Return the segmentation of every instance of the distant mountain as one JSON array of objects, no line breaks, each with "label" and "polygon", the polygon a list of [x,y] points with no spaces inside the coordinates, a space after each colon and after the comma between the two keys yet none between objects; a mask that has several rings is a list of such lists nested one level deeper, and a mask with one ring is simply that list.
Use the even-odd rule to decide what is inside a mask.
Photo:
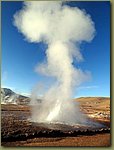
[{"label": "distant mountain", "polygon": [[11,90],[12,89],[5,88],[1,88],[1,104],[13,104],[26,105],[30,103],[30,98],[16,93]]}]

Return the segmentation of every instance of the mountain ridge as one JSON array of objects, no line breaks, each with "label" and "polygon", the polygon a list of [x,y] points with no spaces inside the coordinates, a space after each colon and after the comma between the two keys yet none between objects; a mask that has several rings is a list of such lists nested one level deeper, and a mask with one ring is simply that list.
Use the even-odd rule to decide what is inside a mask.
[{"label": "mountain ridge", "polygon": [[15,93],[15,92],[8,88],[1,88],[1,104],[15,104],[24,105],[28,105],[30,102],[30,98],[26,96],[24,96],[20,94]]}]

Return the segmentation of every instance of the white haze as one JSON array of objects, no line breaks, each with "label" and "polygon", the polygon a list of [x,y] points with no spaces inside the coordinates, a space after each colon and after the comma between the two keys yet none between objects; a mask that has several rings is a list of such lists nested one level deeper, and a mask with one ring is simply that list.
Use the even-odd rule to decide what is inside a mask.
[{"label": "white haze", "polygon": [[79,45],[82,41],[91,42],[94,36],[95,32],[94,23],[89,15],[85,11],[80,9],[76,7],[72,7],[65,5],[64,6],[62,2],[42,1],[37,2],[33,1],[34,2],[24,2],[23,8],[14,15],[14,25],[18,28],[19,32],[23,33],[23,34],[28,42],[38,43],[42,41],[48,45],[46,52],[46,62],[41,64],[37,66],[35,70],[39,73],[39,72],[47,76],[51,76],[57,79],[56,80],[55,84],[51,85],[48,90],[44,93],[43,98],[43,103],[37,104],[36,95],[40,91],[35,89],[32,93],[32,104],[35,105],[32,110],[32,117],[33,121],[40,122],[53,122],[55,121],[69,123],[82,123],[84,120],[79,110],[78,104],[73,102],[71,99],[74,87],[76,88],[78,86],[84,81],[90,77],[89,72],[84,72],[80,69],[73,66],[74,58],[78,62],[83,60],[83,56],[80,52]]}]

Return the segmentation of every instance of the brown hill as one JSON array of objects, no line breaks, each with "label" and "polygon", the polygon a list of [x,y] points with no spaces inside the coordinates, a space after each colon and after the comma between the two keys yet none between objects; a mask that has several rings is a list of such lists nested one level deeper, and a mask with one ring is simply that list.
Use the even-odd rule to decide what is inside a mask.
[{"label": "brown hill", "polygon": [[82,97],[75,99],[75,101],[79,102],[81,111],[82,111],[88,115],[90,117],[94,119],[97,119],[105,121],[110,121],[110,98],[108,97]]}]

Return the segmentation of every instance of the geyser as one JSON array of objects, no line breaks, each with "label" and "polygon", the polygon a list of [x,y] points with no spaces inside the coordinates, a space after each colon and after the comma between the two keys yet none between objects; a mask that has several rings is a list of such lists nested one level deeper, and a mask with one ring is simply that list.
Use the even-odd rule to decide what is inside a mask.
[{"label": "geyser", "polygon": [[28,42],[33,42],[37,43],[42,42],[47,43],[48,47],[46,51],[46,61],[36,67],[36,71],[41,73],[44,75],[53,77],[57,80],[53,83],[44,94],[42,103],[38,104],[35,96],[35,92],[33,92],[32,97],[32,104],[34,105],[32,111],[32,117],[33,121],[40,122],[52,122],[77,123],[83,123],[84,121],[83,117],[79,110],[78,104],[72,100],[73,89],[77,87],[91,75],[87,72],[83,72],[81,69],[74,67],[73,63],[74,59],[78,62],[83,60],[83,56],[81,55],[79,46],[82,41],[90,42],[93,38],[95,33],[94,23],[91,18],[86,12],[85,10],[82,10],[76,7],[71,7],[61,2],[44,1],[30,2],[23,2],[23,8],[14,15],[14,24],[18,29],[25,37]]}]

